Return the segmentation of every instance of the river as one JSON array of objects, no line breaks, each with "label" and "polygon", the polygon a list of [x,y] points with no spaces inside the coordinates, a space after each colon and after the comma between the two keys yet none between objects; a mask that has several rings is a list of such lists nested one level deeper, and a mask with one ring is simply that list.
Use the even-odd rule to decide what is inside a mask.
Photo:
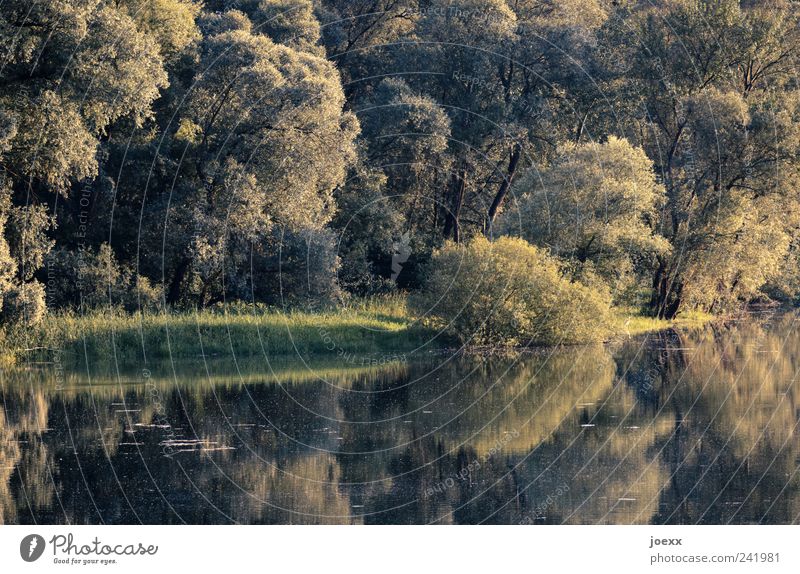
[{"label": "river", "polygon": [[682,332],[666,331],[610,345],[537,350],[510,357],[415,353],[386,364],[364,366],[355,360],[197,359],[128,366],[104,364],[68,366],[65,358],[3,372],[0,420],[0,523],[104,524],[347,523],[659,524],[796,523],[800,522],[800,382],[800,339],[794,314],[767,320],[751,319]]}]

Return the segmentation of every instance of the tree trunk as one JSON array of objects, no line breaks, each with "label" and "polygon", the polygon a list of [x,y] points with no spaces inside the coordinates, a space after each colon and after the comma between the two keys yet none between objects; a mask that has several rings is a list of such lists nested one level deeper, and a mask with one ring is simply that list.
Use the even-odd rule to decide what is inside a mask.
[{"label": "tree trunk", "polygon": [[188,257],[181,261],[171,282],[169,290],[167,294],[167,303],[174,305],[179,301],[181,293],[181,286],[188,271],[191,261]]},{"label": "tree trunk", "polygon": [[486,234],[491,235],[492,226],[498,210],[501,206],[507,194],[518,166],[521,155],[521,145],[517,142],[513,148],[510,157],[506,176],[503,180],[490,206],[488,213],[486,229]]},{"label": "tree trunk", "polygon": [[655,317],[662,319],[671,319],[676,316],[681,306],[683,285],[668,274],[665,262],[661,262],[654,277],[653,284],[653,292],[651,298],[650,306]]},{"label": "tree trunk", "polygon": [[660,295],[661,281],[664,274],[664,265],[663,261],[659,261],[659,264],[653,277],[651,295],[649,305],[654,317],[658,317],[659,313],[660,303],[661,300]]},{"label": "tree trunk", "polygon": [[445,222],[444,233],[445,239],[448,239],[452,233],[453,240],[458,243],[461,237],[459,220],[464,198],[466,186],[466,166],[463,166],[457,174],[454,174],[451,182],[452,196],[451,208],[447,214]]}]

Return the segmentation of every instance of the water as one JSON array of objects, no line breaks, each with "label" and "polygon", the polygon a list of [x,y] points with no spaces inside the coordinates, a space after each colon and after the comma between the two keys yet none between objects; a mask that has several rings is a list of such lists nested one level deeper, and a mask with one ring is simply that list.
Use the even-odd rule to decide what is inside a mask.
[{"label": "water", "polygon": [[676,523],[798,523],[800,519],[800,445],[796,434],[800,415],[800,339],[792,316],[767,322],[749,321],[682,333],[666,332],[612,346],[544,350],[515,357],[431,356],[371,367],[325,361],[185,361],[125,369],[95,364],[80,372],[56,363],[1,374],[3,409],[0,413],[0,523],[509,523],[513,524]]}]

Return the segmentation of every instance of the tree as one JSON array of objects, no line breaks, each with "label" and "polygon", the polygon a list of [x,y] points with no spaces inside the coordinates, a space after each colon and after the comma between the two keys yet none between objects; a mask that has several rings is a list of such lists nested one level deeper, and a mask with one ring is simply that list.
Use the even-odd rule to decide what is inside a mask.
[{"label": "tree", "polygon": [[[252,275],[248,269],[253,257],[269,259],[281,245],[273,238],[320,232],[335,214],[334,190],[341,184],[355,156],[354,140],[359,128],[354,115],[343,111],[344,99],[338,74],[331,64],[310,52],[275,43],[268,36],[252,32],[243,13],[234,12],[200,23],[208,33],[201,45],[199,68],[179,119],[164,128],[170,132],[165,179],[173,184],[158,188],[156,197],[145,208],[156,223],[144,233],[143,243],[155,252],[160,252],[165,233],[172,239],[159,269],[150,268],[147,273],[164,275],[168,300],[174,303],[191,301],[202,305],[223,299],[227,285],[235,295],[246,293],[241,280]],[[144,200],[135,189],[129,199]]]},{"label": "tree", "polygon": [[[587,100],[600,98],[597,88],[586,76],[596,70],[587,66],[594,35],[606,17],[599,5],[582,3],[464,2],[434,2],[414,8],[402,2],[348,3],[349,11],[336,2],[325,2],[331,11],[331,27],[324,26],[324,38],[329,51],[342,67],[351,106],[359,110],[368,162],[387,164],[387,194],[409,203],[401,212],[414,239],[425,238],[422,251],[428,253],[446,238],[459,240],[481,232],[491,234],[494,221],[504,208],[514,177],[536,159],[543,162],[553,154],[559,139],[571,139],[580,123],[575,101],[568,99],[577,77],[583,78]],[[576,45],[581,49],[578,63],[574,57]],[[584,124],[588,112],[580,111]]]},{"label": "tree", "polygon": [[621,290],[632,286],[652,269],[656,256],[669,253],[669,244],[654,229],[665,195],[663,187],[657,183],[651,162],[642,149],[633,147],[626,140],[611,136],[606,143],[567,144],[560,147],[558,155],[551,165],[541,171],[531,170],[520,179],[513,191],[518,196],[517,209],[507,211],[500,226],[503,231],[519,235],[538,246],[548,249],[555,256],[576,261],[579,272],[587,262],[622,295]]},{"label": "tree", "polygon": [[3,303],[5,299],[13,289],[17,268],[16,262],[12,256],[10,250],[5,234],[5,227],[8,220],[10,208],[10,195],[7,189],[2,189],[0,192],[0,313],[3,309]]},{"label": "tree", "polygon": [[[632,15],[628,24],[641,41],[629,41],[633,66],[625,81],[637,88],[626,93],[638,93],[642,114],[631,118],[630,129],[653,160],[667,191],[667,200],[659,231],[675,246],[669,255],[660,259],[653,282],[652,308],[658,316],[671,317],[686,305],[722,311],[751,298],[777,268],[790,242],[797,211],[792,192],[797,178],[798,154],[796,123],[798,99],[788,71],[797,55],[797,9],[787,7],[787,11],[741,8],[737,2],[700,3],[686,0]],[[781,205],[787,217],[777,217],[776,205]],[[756,242],[746,247],[743,243],[745,237]],[[769,250],[755,247],[770,242]]]},{"label": "tree", "polygon": [[186,47],[201,38],[195,21],[200,12],[201,6],[200,2],[196,0],[122,0],[120,5],[125,8],[129,16],[136,22],[139,29],[149,35],[157,41],[162,58],[166,61],[174,60]]},{"label": "tree", "polygon": [[46,0],[32,5],[12,0],[5,3],[0,22],[3,57],[0,79],[0,102],[17,128],[3,162],[8,172],[15,174],[15,186],[29,185],[66,194],[71,183],[97,174],[97,140],[113,122],[127,115],[139,126],[149,115],[152,103],[167,80],[155,42],[137,29],[135,23],[124,12],[98,0],[81,0],[67,4]]},{"label": "tree", "polygon": [[[381,81],[370,99],[365,102],[360,115],[364,156],[363,161],[386,175],[386,205],[388,210],[398,212],[404,219],[403,231],[419,236],[422,243],[429,245],[428,252],[438,243],[438,228],[446,212],[445,200],[440,189],[447,183],[449,168],[450,120],[446,112],[429,97],[415,93],[404,80],[391,78]],[[435,241],[431,234],[437,235]]]},{"label": "tree", "polygon": [[393,288],[391,265],[393,256],[393,244],[404,232],[404,219],[386,192],[387,178],[382,170],[359,163],[353,169],[346,182],[336,192],[337,213],[330,226],[337,232],[337,252],[341,260],[341,267],[338,272],[338,284],[349,292],[361,295],[369,295],[389,291]]},{"label": "tree", "polygon": [[321,35],[319,22],[314,14],[312,2],[308,0],[261,0],[253,15],[256,31],[270,37],[274,42],[288,46],[300,51],[306,51],[320,56],[324,56],[324,49],[319,44]]},{"label": "tree", "polygon": [[153,38],[139,29],[124,7],[99,0],[79,0],[67,3],[45,0],[34,5],[12,0],[4,4],[0,20],[0,96],[2,143],[0,174],[2,181],[3,209],[0,248],[4,261],[10,255],[15,265],[4,264],[5,275],[13,274],[13,287],[5,294],[3,316],[7,319],[38,320],[44,311],[44,288],[35,278],[54,242],[52,235],[56,225],[45,202],[49,199],[68,198],[74,184],[95,177],[99,172],[98,152],[112,125],[126,119],[139,128],[152,116],[151,105],[168,82],[159,48]]},{"label": "tree", "polygon": [[341,71],[349,102],[357,102],[367,95],[371,86],[369,77],[381,77],[381,72],[386,71],[391,64],[388,54],[395,48],[395,44],[408,37],[413,31],[415,23],[420,15],[420,2],[416,0],[321,0],[319,13],[322,21],[322,37],[328,55]]},{"label": "tree", "polygon": [[[800,8],[788,0],[625,2],[598,0],[120,0],[6,1],[0,14],[0,298],[10,314],[35,318],[46,263],[80,267],[87,274],[155,295],[150,283],[161,283],[166,301],[178,305],[210,305],[229,297],[305,305],[340,296],[338,286],[362,294],[419,287],[423,267],[447,241],[469,242],[476,236],[520,235],[561,263],[560,272],[574,281],[610,283],[617,301],[648,296],[653,314],[667,318],[692,307],[724,313],[765,293],[780,293],[799,268],[800,89],[795,73],[800,45]],[[75,305],[75,291],[61,297],[47,293],[52,305]]]}]

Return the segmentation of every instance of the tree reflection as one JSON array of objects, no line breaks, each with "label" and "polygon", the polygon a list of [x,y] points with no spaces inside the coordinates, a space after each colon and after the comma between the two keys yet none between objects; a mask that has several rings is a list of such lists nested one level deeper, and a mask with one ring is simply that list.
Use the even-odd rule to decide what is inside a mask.
[{"label": "tree reflection", "polygon": [[134,374],[93,373],[92,379],[71,371],[56,382],[49,371],[24,370],[4,374],[0,434],[0,521],[6,523],[508,523],[516,524],[603,523],[791,523],[800,511],[797,473],[798,445],[795,432],[800,412],[796,367],[800,362],[800,337],[791,317],[767,322],[754,320],[688,332],[668,332],[611,346],[542,350],[505,358],[469,356],[358,368],[351,365],[231,365],[187,366],[172,377],[155,367],[149,383]]}]

